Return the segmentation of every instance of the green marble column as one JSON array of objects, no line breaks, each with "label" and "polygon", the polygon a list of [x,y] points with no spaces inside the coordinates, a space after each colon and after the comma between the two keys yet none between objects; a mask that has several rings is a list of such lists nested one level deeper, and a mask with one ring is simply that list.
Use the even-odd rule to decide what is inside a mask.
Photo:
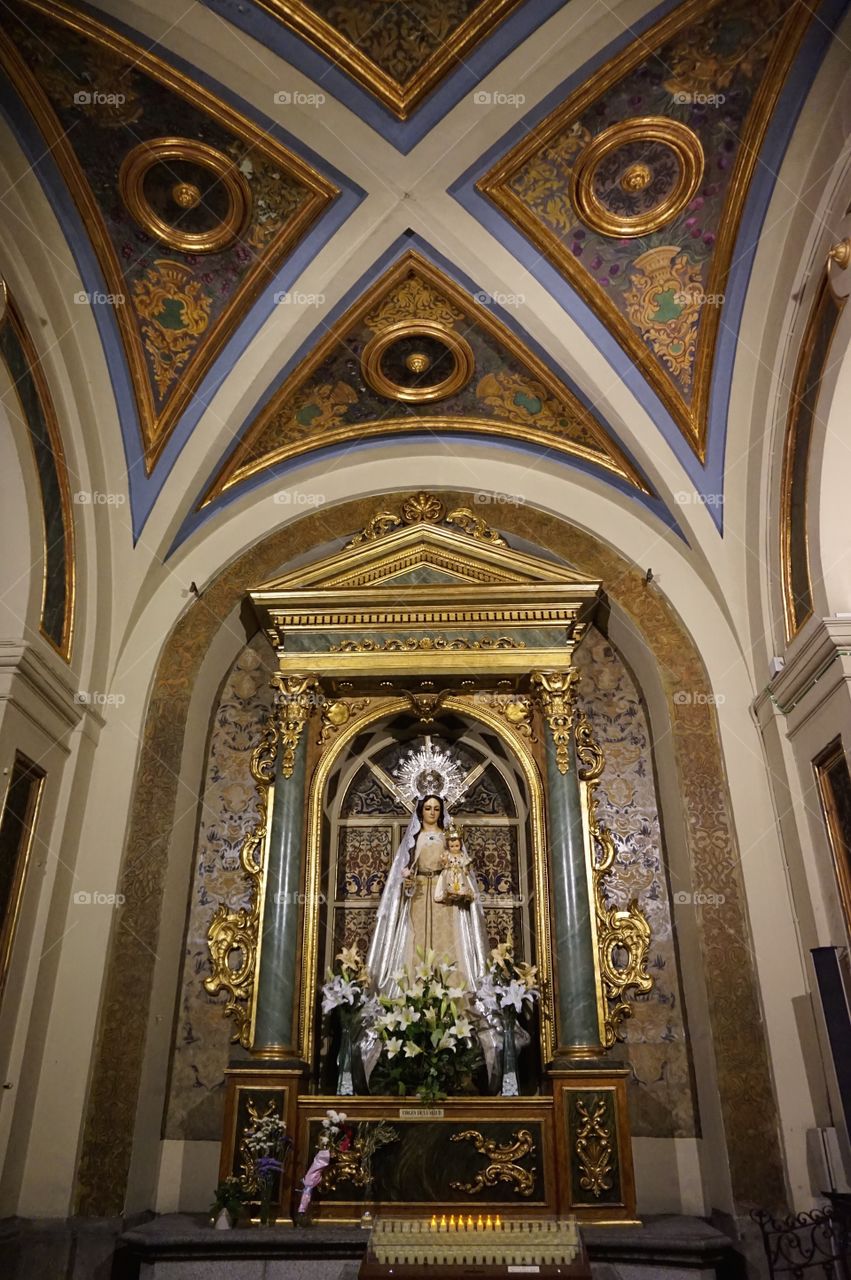
[{"label": "green marble column", "polygon": [[[303,912],[302,893],[307,735],[302,731],[298,743],[286,757],[286,770],[282,770],[280,760],[276,771],[265,875],[265,896],[260,931],[256,1006],[252,1044],[254,1052],[291,1059],[295,1056],[294,1025],[296,1012],[300,922]],[[285,776],[291,764],[291,776]]]},{"label": "green marble column", "polygon": [[549,863],[551,884],[554,957],[556,969],[556,1058],[585,1058],[602,1056],[598,971],[592,915],[595,906],[590,893],[580,783],[577,765],[572,709],[572,688],[577,676],[571,671],[560,681],[557,673],[537,679],[542,686],[543,709],[549,728],[545,731],[547,762]]}]

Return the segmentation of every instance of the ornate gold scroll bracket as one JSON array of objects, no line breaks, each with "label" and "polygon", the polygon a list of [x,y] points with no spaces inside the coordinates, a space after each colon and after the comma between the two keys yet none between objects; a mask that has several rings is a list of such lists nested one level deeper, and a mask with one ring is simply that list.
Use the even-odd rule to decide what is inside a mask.
[{"label": "ornate gold scroll bracket", "polygon": [[513,1134],[514,1142],[502,1146],[494,1140],[485,1139],[481,1131],[467,1130],[452,1135],[451,1142],[471,1140],[477,1152],[485,1156],[491,1162],[468,1184],[453,1180],[450,1184],[451,1188],[475,1195],[486,1187],[494,1187],[499,1181],[512,1184],[517,1194],[528,1197],[532,1195],[534,1189],[535,1167],[528,1169],[521,1166],[518,1162],[536,1151],[530,1130],[522,1129]]},{"label": "ornate gold scroll bracket", "polygon": [[607,1007],[604,1016],[605,1046],[610,1049],[620,1035],[620,1024],[633,1012],[625,997],[628,991],[648,993],[654,983],[646,970],[651,936],[649,923],[635,899],[631,899],[626,909],[609,906],[604,889],[605,879],[613,869],[617,851],[612,834],[597,821],[595,792],[604,764],[603,751],[596,742],[588,718],[581,714],[576,723],[576,750],[580,779],[587,784],[589,828],[593,851],[593,878],[601,980]]},{"label": "ornate gold scroll bracket", "polygon": [[563,774],[568,773],[570,756],[570,738],[575,712],[575,687],[580,677],[580,671],[572,668],[564,671],[532,672],[532,682],[539,687],[539,696],[543,712],[551,731],[555,748],[557,769]]},{"label": "ornate gold scroll bracket", "polygon": [[576,1101],[576,1109],[581,1121],[576,1133],[575,1150],[581,1173],[579,1181],[581,1188],[598,1198],[606,1191],[611,1190],[614,1163],[611,1133],[604,1123],[606,1107],[604,1101],[595,1099],[589,1111],[582,1099]]}]

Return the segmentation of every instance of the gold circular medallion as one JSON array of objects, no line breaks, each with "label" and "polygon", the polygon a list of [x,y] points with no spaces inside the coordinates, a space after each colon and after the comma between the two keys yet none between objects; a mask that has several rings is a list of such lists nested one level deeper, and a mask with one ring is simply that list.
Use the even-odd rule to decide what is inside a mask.
[{"label": "gold circular medallion", "polygon": [[423,321],[413,322],[404,321],[390,326],[371,339],[363,350],[361,361],[363,376],[372,388],[382,396],[409,403],[430,402],[445,398],[462,389],[473,375],[475,364],[473,352],[468,342],[454,330],[436,322]]},{"label": "gold circular medallion", "polygon": [[225,249],[243,233],[251,216],[252,199],[249,184],[232,158],[206,144],[188,139],[171,137],[155,139],[139,144],[124,157],[119,173],[119,192],[129,212],[139,225],[155,239],[175,249],[189,253],[213,253]]},{"label": "gold circular medallion", "polygon": [[616,124],[602,131],[584,148],[575,162],[570,178],[570,199],[579,218],[591,229],[607,236],[630,238],[646,235],[662,228],[682,212],[697,193],[704,172],[704,153],[696,133],[680,122],[666,117],[644,117]]}]

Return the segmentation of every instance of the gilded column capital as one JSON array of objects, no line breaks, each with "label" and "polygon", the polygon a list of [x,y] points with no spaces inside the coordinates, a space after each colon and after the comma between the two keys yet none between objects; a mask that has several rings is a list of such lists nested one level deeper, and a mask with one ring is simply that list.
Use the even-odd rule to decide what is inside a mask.
[{"label": "gilded column capital", "polygon": [[277,724],[281,747],[281,774],[287,778],[292,776],[295,763],[295,753],[305,726],[312,712],[323,701],[319,682],[315,676],[286,675],[280,672],[273,674],[271,683],[276,690],[274,714]]},{"label": "gilded column capital", "polygon": [[539,687],[539,700],[551,732],[555,750],[555,758],[558,771],[562,774],[568,773],[570,756],[570,737],[575,714],[575,689],[580,677],[579,669],[571,668],[561,671],[535,671],[531,673],[532,682]]}]

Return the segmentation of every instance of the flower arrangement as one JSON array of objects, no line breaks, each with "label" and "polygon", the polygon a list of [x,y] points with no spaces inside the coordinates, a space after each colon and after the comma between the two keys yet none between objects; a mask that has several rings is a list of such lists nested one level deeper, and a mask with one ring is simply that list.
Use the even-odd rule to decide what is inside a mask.
[{"label": "flower arrangement", "polygon": [[231,1176],[220,1181],[214,1192],[214,1199],[209,1211],[211,1219],[216,1223],[223,1211],[226,1211],[230,1225],[235,1227],[243,1212],[248,1198],[247,1192],[238,1178]]},{"label": "flower arrangement", "polygon": [[297,1210],[297,1219],[302,1225],[306,1222],[313,1193],[318,1187],[335,1154],[348,1151],[351,1147],[353,1134],[352,1127],[346,1124],[347,1117],[345,1112],[328,1109],[321,1123],[316,1154],[304,1176],[300,1192],[300,1198]]},{"label": "flower arrangement", "polygon": [[519,1092],[517,1058],[516,1033],[529,1042],[525,1031],[516,1032],[516,1020],[524,1006],[531,1007],[541,994],[535,985],[538,967],[515,960],[511,935],[508,939],[490,951],[491,964],[476,993],[479,1002],[492,1022],[497,1016],[502,1022],[502,1075],[501,1092],[503,1096],[517,1096]]},{"label": "flower arrangement", "polygon": [[325,1015],[329,1014],[338,1007],[356,1010],[364,1003],[369,982],[368,972],[357,948],[343,947],[336,957],[339,964],[339,971],[335,973],[330,968],[327,972],[327,978],[322,988],[322,1010]]},{"label": "flower arrangement", "polygon": [[416,1094],[423,1102],[435,1102],[448,1094],[471,1092],[473,1073],[481,1060],[478,1039],[466,1012],[469,994],[455,964],[438,962],[433,951],[417,951],[420,961],[411,977],[405,968],[395,975],[400,995],[378,997],[378,1010],[370,1025],[380,1044],[380,1055],[371,1079],[378,1087],[401,1096]]},{"label": "flower arrangement", "polygon": [[486,1009],[490,1011],[512,1009],[519,1014],[524,1006],[531,1007],[540,994],[535,984],[537,980],[537,966],[514,960],[513,941],[511,937],[490,951],[491,965],[476,994]]},{"label": "flower arrangement", "polygon": [[286,1132],[286,1125],[278,1116],[271,1114],[255,1117],[243,1136],[240,1147],[243,1161],[244,1175],[240,1183],[248,1196],[259,1199],[261,1223],[269,1225],[273,1218],[272,1197],[278,1178],[282,1171],[285,1158],[293,1144]]}]

